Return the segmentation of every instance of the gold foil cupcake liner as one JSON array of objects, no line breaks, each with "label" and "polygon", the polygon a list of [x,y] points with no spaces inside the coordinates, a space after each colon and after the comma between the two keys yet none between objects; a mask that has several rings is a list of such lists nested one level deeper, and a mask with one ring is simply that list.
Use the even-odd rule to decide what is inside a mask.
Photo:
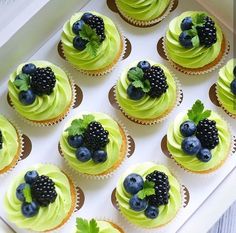
[{"label": "gold foil cupcake liner", "polygon": [[89,76],[97,77],[102,76],[104,76],[108,74],[113,70],[114,70],[119,63],[122,59],[124,56],[126,52],[127,47],[127,43],[122,30],[120,26],[116,26],[120,36],[122,47],[123,48],[120,48],[121,51],[115,62],[114,62],[110,65],[109,66],[104,68],[104,70],[100,71],[98,70],[97,72],[96,70],[92,71],[91,71],[80,69],[75,66],[69,62],[66,58],[61,41],[58,46],[60,46],[59,47],[58,51],[60,56],[64,58],[67,62],[68,63],[75,69],[79,71],[83,74]]},{"label": "gold foil cupcake liner", "polygon": [[[24,122],[33,126],[42,127],[46,127],[58,124],[59,123],[66,118],[66,117],[72,109],[75,104],[76,104],[77,92],[77,86],[74,81],[70,73],[64,70],[63,68],[63,70],[67,75],[71,86],[72,94],[72,99],[70,104],[67,108],[64,113],[54,119],[50,120],[41,121],[37,122],[37,121],[30,120],[21,115],[17,110],[16,112],[17,114]],[[10,105],[15,109],[14,105],[11,100],[8,94],[8,100]]]},{"label": "gold foil cupcake liner", "polygon": [[[188,189],[183,183],[179,177],[179,175],[177,179],[177,175],[173,171],[175,170],[170,166],[172,168],[170,168],[165,165],[178,182],[180,186],[181,200],[181,206],[176,213],[175,217],[174,217],[166,223],[160,226],[155,227],[151,228],[143,228],[140,226],[136,225],[128,220],[125,216],[120,210],[118,201],[116,198],[116,188],[113,190],[111,198],[112,203],[114,207],[115,208],[119,211],[122,218],[128,225],[136,229],[137,232],[142,233],[156,233],[157,230],[164,230],[165,227],[173,222],[178,220],[178,218],[180,222],[182,218],[183,208],[185,208],[188,206],[190,199],[190,193]],[[159,162],[153,161],[156,164],[160,164]]]},{"label": "gold foil cupcake liner", "polygon": [[180,82],[176,76],[168,69],[175,81],[176,87],[176,94],[177,94],[175,103],[171,109],[165,114],[157,119],[146,120],[138,119],[127,114],[120,105],[117,98],[116,85],[115,86],[113,89],[113,92],[114,98],[119,109],[126,118],[127,116],[127,118],[135,123],[142,125],[152,125],[163,122],[172,112],[175,108],[181,104],[183,100],[183,93]]},{"label": "gold foil cupcake liner", "polygon": [[175,9],[174,6],[175,5],[177,4],[178,6],[178,0],[171,0],[169,4],[165,10],[162,14],[162,15],[152,20],[146,20],[148,21],[143,20],[139,20],[133,19],[133,18],[129,16],[124,14],[119,8],[115,0],[115,2],[118,12],[127,22],[134,26],[141,27],[141,28],[150,27],[155,25],[159,23],[165,19],[171,12],[172,11]]},{"label": "gold foil cupcake liner", "polygon": [[[121,165],[122,166],[126,159],[130,157],[134,152],[134,148],[135,146],[133,138],[131,137],[126,128],[120,121],[115,119],[115,120],[118,124],[120,128],[123,132],[126,140],[126,144],[125,153],[124,157],[119,163],[112,171],[108,173],[104,172],[105,173],[104,175],[96,174],[86,174],[78,171],[70,165],[69,161],[64,158],[65,157],[60,146],[60,142],[59,145],[59,152],[62,156],[64,161],[65,161],[65,166],[73,173],[74,177],[77,177],[77,175],[87,179],[91,179],[102,180],[107,179],[113,176],[116,171],[120,169]],[[112,167],[108,169],[108,170],[112,169]]]},{"label": "gold foil cupcake liner", "polygon": [[171,59],[168,54],[167,49],[165,43],[166,45],[166,38],[164,37],[160,39],[162,39],[162,48],[165,55],[168,61],[172,66],[173,67],[177,70],[185,74],[190,75],[202,75],[207,74],[219,68],[224,62],[230,50],[230,45],[229,41],[224,38],[225,42],[225,46],[224,51],[222,56],[217,63],[217,64],[214,65],[205,70],[199,71],[198,70],[184,69],[184,67],[177,66],[179,65],[175,63],[171,60]]}]

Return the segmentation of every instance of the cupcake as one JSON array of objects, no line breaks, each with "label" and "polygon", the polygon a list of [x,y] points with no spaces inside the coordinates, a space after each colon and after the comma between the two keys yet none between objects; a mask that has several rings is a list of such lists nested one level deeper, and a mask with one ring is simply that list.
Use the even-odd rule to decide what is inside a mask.
[{"label": "cupcake", "polygon": [[76,171],[83,174],[94,176],[105,176],[113,172],[122,162],[126,156],[127,148],[127,141],[125,133],[121,126],[108,115],[101,113],[89,113],[87,114],[81,114],[67,123],[60,139],[60,150],[64,158],[69,165],[71,167]]},{"label": "cupcake", "polygon": [[216,93],[220,104],[223,108],[227,112],[236,119],[236,59],[230,59],[225,66],[220,69],[219,74],[219,78],[217,82],[216,89]]},{"label": "cupcake", "polygon": [[51,125],[59,122],[67,115],[74,102],[74,88],[72,82],[67,74],[59,67],[47,61],[33,61],[33,62],[19,65],[16,70],[10,75],[10,79],[8,83],[8,87],[10,102],[18,113],[18,114],[33,123],[43,125]]},{"label": "cupcake", "polygon": [[117,8],[118,8],[120,14],[129,22],[135,25],[142,26],[150,26],[155,24],[159,22],[165,17],[167,16],[171,9],[173,4],[173,0],[167,0],[161,1],[151,0],[147,2],[147,1],[143,0],[139,1],[125,0],[115,0]]},{"label": "cupcake", "polygon": [[76,221],[76,229],[71,232],[74,233],[113,233],[124,233],[124,231],[117,225],[112,222],[108,221],[91,219],[90,221],[81,218],[77,218]]},{"label": "cupcake", "polygon": [[4,117],[4,116],[0,115],[0,175],[8,171],[15,166],[20,158],[22,151],[22,137],[15,126]]},{"label": "cupcake", "polygon": [[176,215],[182,204],[181,189],[180,184],[167,168],[163,165],[159,165],[152,162],[146,162],[132,167],[119,179],[116,191],[116,197],[120,211],[125,218],[130,222],[135,225],[142,228],[157,228],[170,222]]},{"label": "cupcake", "polygon": [[151,124],[155,123],[159,121],[168,115],[176,105],[179,91],[176,82],[174,78],[168,69],[164,66],[153,61],[147,60],[149,61],[136,61],[130,64],[122,73],[120,78],[117,83],[115,93],[118,104],[123,113],[129,118],[134,121],[141,124]]},{"label": "cupcake", "polygon": [[224,55],[226,51],[226,47],[227,43],[225,39],[222,31],[220,27],[213,17],[209,16],[206,12],[194,11],[187,11],[172,20],[169,25],[164,43],[165,51],[168,58],[175,67],[179,70],[185,73],[192,74],[199,74],[207,72],[213,70],[217,66]]},{"label": "cupcake", "polygon": [[27,229],[35,231],[48,231],[56,229],[66,223],[74,210],[76,202],[76,193],[75,188],[71,180],[60,169],[53,165],[38,164],[30,168],[26,171],[13,178],[14,180],[7,192],[5,196],[4,203],[5,210],[7,214],[8,219],[18,227],[22,229]]},{"label": "cupcake", "polygon": [[197,100],[188,112],[180,113],[169,127],[167,135],[167,147],[174,160],[183,168],[194,173],[208,173],[215,170],[221,166],[228,156],[231,150],[231,134],[227,123],[216,113],[210,110],[206,109],[201,101]]},{"label": "cupcake", "polygon": [[107,73],[112,70],[121,57],[124,49],[124,44],[123,37],[116,26],[111,19],[103,15],[96,12],[80,12],[73,15],[70,20],[66,22],[63,28],[63,32],[61,38],[63,52],[66,60],[76,68],[84,73],[91,75],[102,75]]}]

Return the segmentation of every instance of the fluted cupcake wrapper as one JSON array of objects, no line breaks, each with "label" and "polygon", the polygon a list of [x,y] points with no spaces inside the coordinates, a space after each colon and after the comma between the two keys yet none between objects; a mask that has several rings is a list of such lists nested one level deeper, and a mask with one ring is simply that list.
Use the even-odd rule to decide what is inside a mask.
[{"label": "fluted cupcake wrapper", "polygon": [[143,28],[153,26],[161,22],[162,21],[169,15],[173,8],[176,0],[171,0],[169,5],[162,14],[162,15],[152,20],[146,20],[148,21],[142,20],[138,20],[134,19],[131,17],[123,13],[122,10],[119,9],[118,5],[115,0],[115,3],[120,15],[129,23],[138,27]]},{"label": "fluted cupcake wrapper", "polygon": [[[190,75],[203,75],[211,72],[219,68],[224,62],[230,50],[230,45],[229,41],[224,38],[225,42],[225,46],[222,57],[218,59],[220,60],[215,64],[214,64],[208,68],[207,68],[204,70],[193,69],[191,70],[190,68],[188,69],[180,66],[172,61],[168,54],[165,44],[165,42],[166,38],[164,37],[162,41],[162,48],[164,52],[169,63],[177,70],[185,74]],[[214,60],[213,62],[215,62]],[[200,67],[199,69],[201,69]]]},{"label": "fluted cupcake wrapper", "polygon": [[[98,175],[100,174],[85,174],[78,171],[70,165],[68,161],[65,159],[59,143],[59,147],[60,153],[62,156],[65,162],[66,167],[72,172],[75,177],[78,175],[87,179],[92,179],[101,180],[109,178],[121,167],[126,159],[131,156],[134,150],[132,147],[134,142],[132,138],[129,134],[126,128],[120,121],[115,119],[115,120],[118,124],[120,128],[120,130],[122,130],[124,134],[126,142],[126,146],[124,155],[122,159],[117,166],[113,169],[112,167],[107,170],[110,170],[111,168],[111,171],[107,173],[105,172],[107,171],[103,172],[106,174]],[[107,115],[109,115],[108,113]]]},{"label": "fluted cupcake wrapper", "polygon": [[183,99],[183,92],[181,88],[181,85],[177,77],[169,70],[169,71],[174,78],[176,86],[176,90],[177,96],[176,101],[172,108],[165,114],[162,115],[164,116],[161,116],[155,119],[147,120],[137,119],[134,117],[127,114],[120,105],[117,99],[116,86],[113,90],[113,93],[116,103],[120,110],[123,114],[126,117],[132,121],[138,124],[143,125],[153,125],[164,121],[169,115],[173,110],[175,108],[181,104]]},{"label": "fluted cupcake wrapper", "polygon": [[[65,111],[64,113],[63,113],[59,116],[54,119],[50,120],[40,121],[37,122],[37,121],[30,120],[24,117],[17,111],[16,112],[19,117],[25,122],[33,126],[42,127],[46,127],[58,124],[59,123],[67,116],[73,107],[75,105],[77,96],[76,85],[73,79],[71,74],[63,68],[64,72],[66,72],[67,75],[70,83],[71,85],[72,94],[72,98],[71,102],[69,106]],[[14,105],[9,96],[9,100],[12,107],[14,108]]]}]

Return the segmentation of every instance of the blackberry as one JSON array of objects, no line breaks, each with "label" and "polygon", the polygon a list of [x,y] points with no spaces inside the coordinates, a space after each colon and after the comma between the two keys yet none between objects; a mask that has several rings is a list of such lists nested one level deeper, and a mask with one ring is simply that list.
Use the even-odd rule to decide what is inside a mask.
[{"label": "blackberry", "polygon": [[33,199],[41,206],[43,206],[45,207],[54,202],[57,196],[56,190],[55,188],[55,184],[52,179],[51,180],[48,176],[42,175],[41,176],[37,176],[39,177],[32,183],[31,187],[31,191]]},{"label": "blackberry", "polygon": [[52,93],[56,83],[56,78],[54,73],[50,67],[45,67],[47,68],[37,68],[36,71],[32,74],[31,75],[31,87],[34,92],[39,95],[41,95],[45,94],[49,95]]},{"label": "blackberry", "polygon": [[144,72],[144,79],[145,79],[149,80],[151,88],[148,94],[149,95],[153,98],[157,98],[161,96],[164,92],[165,93],[168,88],[168,86],[164,72],[160,67],[156,66],[152,66],[152,67]]},{"label": "blackberry", "polygon": [[93,121],[88,126],[84,134],[84,141],[86,146],[93,150],[97,150],[103,148],[109,143],[109,139],[108,138],[109,132],[103,128],[103,127],[99,122]]},{"label": "blackberry", "polygon": [[200,141],[203,148],[212,149],[214,149],[219,143],[218,129],[216,127],[216,123],[214,120],[204,119],[200,121],[199,122],[197,126],[196,135],[196,136]]},{"label": "blackberry", "polygon": [[169,184],[168,177],[165,173],[157,171],[155,171],[150,174],[146,176],[146,180],[152,182],[156,183],[155,184],[154,189],[155,187],[155,194],[153,195],[148,196],[147,199],[149,203],[149,205],[156,206],[164,205],[168,204],[169,195],[169,191],[170,187]]},{"label": "blackberry", "polygon": [[3,139],[1,129],[0,132],[0,149],[2,149]]},{"label": "blackberry", "polygon": [[198,34],[200,42],[201,45],[205,45],[206,47],[210,47],[217,42],[217,38],[215,24],[213,20],[210,17],[206,16],[204,22],[203,26],[198,26],[196,27]]},{"label": "blackberry", "polygon": [[100,38],[101,42],[105,40],[105,29],[104,22],[102,18],[95,15],[94,15],[90,17],[84,22],[87,24],[93,29],[95,30],[97,35],[101,37]]}]

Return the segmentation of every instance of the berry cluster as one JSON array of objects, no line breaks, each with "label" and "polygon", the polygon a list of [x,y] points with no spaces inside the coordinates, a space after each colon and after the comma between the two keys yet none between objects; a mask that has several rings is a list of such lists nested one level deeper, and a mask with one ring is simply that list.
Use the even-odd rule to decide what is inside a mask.
[{"label": "berry cluster", "polygon": [[[219,143],[218,129],[216,128],[216,121],[205,118],[204,119],[197,121],[193,122],[195,121],[190,120],[183,122],[180,126],[180,132],[184,138],[181,145],[182,149],[186,154],[194,156],[196,155],[199,160],[203,162],[208,162],[212,157],[211,150],[215,148]],[[195,114],[196,117],[200,117],[205,114],[207,116],[211,114],[207,111],[203,112],[198,112],[198,114],[195,108]],[[195,119],[193,114],[188,114],[191,118]],[[194,110],[190,110],[190,113],[194,113]],[[196,107],[197,105],[198,101],[197,103],[196,101],[195,106]]]},{"label": "berry cluster", "polygon": [[0,129],[0,149],[2,149],[3,139],[2,133]]},{"label": "berry cluster", "polygon": [[[138,100],[142,98],[145,94],[145,93],[151,97],[152,98],[158,98],[167,91],[168,87],[167,80],[164,72],[162,68],[158,66],[151,66],[149,62],[145,61],[140,61],[137,65],[137,67],[132,67],[128,72],[128,78],[131,82],[128,87],[127,89],[127,93],[130,99],[134,100]],[[138,87],[136,86],[138,83]]]},{"label": "berry cluster", "polygon": [[86,39],[80,34],[85,24],[89,26],[92,30],[94,30],[99,39],[100,43],[104,41],[106,37],[105,34],[105,27],[103,19],[101,17],[94,15],[90,13],[84,13],[81,18],[81,19],[75,22],[72,27],[72,30],[76,35],[73,40],[73,45],[77,50],[82,51],[86,48],[86,45],[90,42],[87,37]]},{"label": "berry cluster", "polygon": [[234,77],[234,78],[230,85],[231,92],[236,96],[236,66],[235,66],[233,71]]},{"label": "berry cluster", "polygon": [[217,42],[217,38],[215,24],[213,20],[208,16],[204,14],[197,14],[194,19],[190,17],[187,17],[183,19],[180,26],[182,31],[179,37],[179,41],[182,46],[186,48],[190,48],[197,47],[200,45],[207,47],[210,47]]},{"label": "berry cluster", "polygon": [[[162,172],[158,171],[154,171],[146,176],[145,182],[140,175],[133,173],[126,177],[123,183],[126,192],[132,195],[129,201],[130,208],[135,211],[144,211],[144,213],[147,218],[154,219],[158,217],[159,211],[158,207],[162,205],[167,205],[169,198],[169,191],[170,187],[169,185],[168,176]],[[153,192],[149,193],[151,189]]]},{"label": "berry cluster", "polygon": [[109,142],[109,132],[103,128],[103,127],[100,122],[95,121],[91,121],[86,126],[80,134],[69,135],[67,139],[70,146],[76,149],[75,154],[77,159],[82,162],[86,162],[90,160],[91,159],[96,163],[102,163],[106,161],[107,159],[107,153],[105,149],[106,146]]},{"label": "berry cluster", "polygon": [[16,196],[18,200],[22,202],[22,205],[21,210],[23,215],[28,218],[37,215],[40,207],[46,207],[51,203],[53,203],[56,199],[57,195],[54,182],[49,177],[42,175],[40,176],[37,171],[28,171],[25,175],[24,177],[25,183],[22,183],[17,187],[16,192]]},{"label": "berry cluster", "polygon": [[14,83],[16,87],[20,90],[19,94],[19,98],[20,102],[24,105],[31,105],[35,100],[37,95],[39,96],[46,95],[50,95],[53,91],[54,88],[56,84],[56,78],[54,73],[50,67],[42,68],[36,67],[34,64],[30,63],[25,65],[24,65],[22,69],[22,73],[16,76]]}]

